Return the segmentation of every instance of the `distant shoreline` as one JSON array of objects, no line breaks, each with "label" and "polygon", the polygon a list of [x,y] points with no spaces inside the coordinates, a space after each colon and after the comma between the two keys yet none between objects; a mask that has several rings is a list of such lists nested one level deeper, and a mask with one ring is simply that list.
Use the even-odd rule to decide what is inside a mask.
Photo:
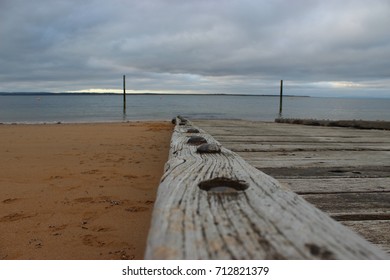
[{"label": "distant shoreline", "polygon": [[[108,96],[112,95],[117,96],[122,96],[124,93],[104,93],[84,92],[80,93],[70,92],[55,93],[49,92],[0,92],[0,96]],[[279,97],[279,95],[263,94],[238,94],[212,93],[204,94],[200,93],[198,94],[190,93],[192,94],[180,93],[150,93],[144,92],[146,93],[126,93],[127,96],[173,96],[178,95],[183,96],[181,95],[192,96],[249,96],[272,97]],[[307,95],[283,95],[283,97],[312,97]]]}]

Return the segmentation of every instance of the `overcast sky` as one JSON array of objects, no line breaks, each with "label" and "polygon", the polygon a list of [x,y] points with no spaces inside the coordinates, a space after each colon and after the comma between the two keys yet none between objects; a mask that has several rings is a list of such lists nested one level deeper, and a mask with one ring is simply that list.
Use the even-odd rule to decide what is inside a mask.
[{"label": "overcast sky", "polygon": [[122,75],[126,75],[128,91],[258,94],[278,94],[280,79],[284,80],[286,94],[306,94],[314,96],[365,96],[390,97],[390,0],[217,0],[11,0],[0,0],[0,91],[72,91],[94,89],[122,89]]}]

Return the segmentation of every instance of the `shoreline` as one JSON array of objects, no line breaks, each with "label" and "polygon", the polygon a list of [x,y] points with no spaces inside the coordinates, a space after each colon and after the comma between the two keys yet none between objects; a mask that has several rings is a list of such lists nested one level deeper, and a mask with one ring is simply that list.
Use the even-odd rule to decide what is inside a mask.
[{"label": "shoreline", "polygon": [[53,259],[72,260],[85,259],[89,260],[130,259],[142,259],[146,243],[150,220],[157,189],[168,155],[172,126],[171,122],[141,121],[132,122],[37,124],[0,125],[0,157],[0,251],[0,260],[33,259],[49,260]]},{"label": "shoreline", "polygon": [[[329,126],[350,127],[358,129],[371,129],[390,130],[390,121],[386,120],[354,119],[331,119],[287,118],[281,117],[266,119],[238,118],[230,117],[226,118],[193,117],[184,115],[184,116],[193,120],[231,120],[269,122],[310,125],[315,126]],[[26,121],[0,122],[0,126],[33,125],[40,125],[44,126],[55,125],[100,125],[143,123],[155,123],[153,122],[162,123],[171,122],[171,118],[151,119],[144,119],[112,120],[103,121],[99,120],[95,121],[91,120],[83,121],[34,121],[30,122]]]},{"label": "shoreline", "polygon": [[161,123],[170,122],[166,119],[133,119],[131,120],[118,120],[96,121],[36,121],[30,122],[26,121],[4,122],[0,122],[0,126],[3,125],[5,126],[10,125],[76,125],[81,124],[79,125],[98,124],[116,124],[137,123]]}]

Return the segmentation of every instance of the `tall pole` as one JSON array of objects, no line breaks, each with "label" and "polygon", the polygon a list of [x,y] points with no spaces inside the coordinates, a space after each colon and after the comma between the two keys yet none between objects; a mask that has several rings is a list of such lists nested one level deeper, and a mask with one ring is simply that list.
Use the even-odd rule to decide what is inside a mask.
[{"label": "tall pole", "polygon": [[283,80],[281,80],[280,83],[280,101],[279,114],[281,117],[282,113],[282,109],[283,93]]},{"label": "tall pole", "polygon": [[126,107],[126,78],[124,74],[123,76],[123,108],[125,111]]}]

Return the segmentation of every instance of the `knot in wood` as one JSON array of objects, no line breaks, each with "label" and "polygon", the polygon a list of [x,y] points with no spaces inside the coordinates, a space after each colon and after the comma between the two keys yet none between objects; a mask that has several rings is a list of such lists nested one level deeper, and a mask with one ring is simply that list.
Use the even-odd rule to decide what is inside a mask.
[{"label": "knot in wood", "polygon": [[187,142],[187,144],[192,145],[200,145],[208,142],[207,141],[205,138],[204,138],[200,136],[193,136],[189,137],[189,138]]},{"label": "knot in wood", "polygon": [[309,249],[310,253],[313,257],[318,259],[327,260],[334,259],[334,257],[333,253],[324,247],[321,247],[315,244],[305,244],[306,248]]},{"label": "knot in wood", "polygon": [[180,120],[179,125],[185,125],[189,122],[188,121],[187,119],[182,117],[183,116],[178,116],[176,117]]},{"label": "knot in wood", "polygon": [[214,179],[203,181],[198,184],[199,188],[210,193],[223,194],[237,194],[241,192],[246,190],[249,186],[245,181],[237,180],[226,178],[214,178]]},{"label": "knot in wood", "polygon": [[206,143],[201,145],[197,148],[197,152],[200,153],[220,153],[221,151],[221,150],[220,146],[214,143]]}]

